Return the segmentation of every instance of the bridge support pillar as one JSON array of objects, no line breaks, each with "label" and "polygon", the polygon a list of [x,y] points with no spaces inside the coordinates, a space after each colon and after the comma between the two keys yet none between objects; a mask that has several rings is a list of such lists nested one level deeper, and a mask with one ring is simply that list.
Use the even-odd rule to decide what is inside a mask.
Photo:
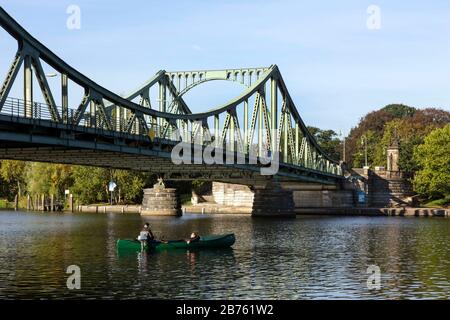
[{"label": "bridge support pillar", "polygon": [[282,189],[280,185],[277,181],[272,181],[263,187],[259,186],[254,186],[254,194],[252,212],[252,217],[291,217],[295,218],[296,215],[294,210],[295,206],[292,191]]},{"label": "bridge support pillar", "polygon": [[144,216],[152,215],[157,216],[181,216],[182,214],[180,201],[177,192],[176,188],[167,188],[166,189],[160,178],[159,183],[155,184],[153,188],[148,189],[144,189],[144,196],[141,210],[140,214]]}]

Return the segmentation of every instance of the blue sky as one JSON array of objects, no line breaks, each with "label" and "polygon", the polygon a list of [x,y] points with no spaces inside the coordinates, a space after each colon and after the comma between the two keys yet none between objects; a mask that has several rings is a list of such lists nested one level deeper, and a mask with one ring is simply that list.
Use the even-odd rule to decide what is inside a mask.
[{"label": "blue sky", "polygon": [[[450,111],[450,2],[437,0],[432,2],[420,1],[250,1],[242,0],[220,1],[164,1],[6,0],[0,0],[0,5],[37,38],[70,64],[97,82],[120,94],[129,92],[160,70],[220,69],[224,68],[278,65],[300,113],[307,124],[347,133],[365,113],[391,103],[403,103],[420,108],[436,106]],[[186,98],[194,111],[201,111],[224,103],[242,90],[234,84],[207,84],[194,90]],[[70,30],[66,28],[67,8],[72,3],[81,8],[81,30]],[[373,4],[381,8],[381,30],[369,30],[366,25],[368,17],[367,8]],[[0,66],[3,75],[13,56],[2,49]],[[0,49],[12,43],[0,34]]]}]

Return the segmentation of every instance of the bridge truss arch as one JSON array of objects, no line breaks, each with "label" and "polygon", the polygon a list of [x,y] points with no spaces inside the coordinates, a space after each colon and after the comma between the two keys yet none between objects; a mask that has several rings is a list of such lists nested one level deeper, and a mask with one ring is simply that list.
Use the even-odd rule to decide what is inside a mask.
[{"label": "bridge truss arch", "polygon": [[[155,139],[173,141],[196,141],[204,146],[213,145],[220,148],[229,147],[234,152],[246,155],[254,154],[262,158],[272,158],[279,154],[283,165],[288,168],[301,168],[313,173],[335,179],[343,178],[343,173],[340,164],[325,153],[306,127],[291,97],[278,67],[274,65],[268,67],[213,70],[179,71],[160,71],[146,83],[127,95],[122,97],[99,85],[70,66],[32,36],[0,7],[0,25],[13,37],[17,40],[18,48],[0,90],[0,114],[31,119],[45,120],[69,128],[85,127],[97,130],[117,132]],[[199,113],[193,113],[184,100],[183,95],[193,88],[207,81],[222,80],[240,82],[244,87],[244,91],[238,96],[224,104]],[[42,65],[42,61],[59,73],[62,79],[61,92],[62,101],[60,106],[56,105],[53,93],[56,89],[49,86]],[[9,97],[10,90],[21,68],[24,73],[24,99],[13,99]],[[72,81],[85,90],[82,98],[75,106],[68,101],[68,80]],[[33,77],[36,78],[45,101],[41,104],[33,100]],[[150,90],[156,90],[158,96],[156,104],[151,99]]]}]

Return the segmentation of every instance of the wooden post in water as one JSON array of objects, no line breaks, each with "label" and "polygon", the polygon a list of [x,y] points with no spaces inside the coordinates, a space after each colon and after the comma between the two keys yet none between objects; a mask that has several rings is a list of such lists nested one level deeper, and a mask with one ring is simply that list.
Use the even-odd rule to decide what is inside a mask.
[{"label": "wooden post in water", "polygon": [[19,196],[17,193],[15,197],[15,201],[14,208],[16,212],[18,210]]},{"label": "wooden post in water", "polygon": [[71,193],[69,196],[69,208],[70,212],[73,212],[73,196]]}]

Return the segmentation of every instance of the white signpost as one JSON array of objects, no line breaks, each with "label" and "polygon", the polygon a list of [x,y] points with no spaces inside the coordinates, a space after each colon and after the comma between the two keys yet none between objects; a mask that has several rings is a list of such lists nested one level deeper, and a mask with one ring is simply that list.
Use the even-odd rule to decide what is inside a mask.
[{"label": "white signpost", "polygon": [[113,193],[115,189],[117,186],[117,185],[114,181],[110,181],[108,185],[108,189],[110,192],[110,203],[112,206]]}]

